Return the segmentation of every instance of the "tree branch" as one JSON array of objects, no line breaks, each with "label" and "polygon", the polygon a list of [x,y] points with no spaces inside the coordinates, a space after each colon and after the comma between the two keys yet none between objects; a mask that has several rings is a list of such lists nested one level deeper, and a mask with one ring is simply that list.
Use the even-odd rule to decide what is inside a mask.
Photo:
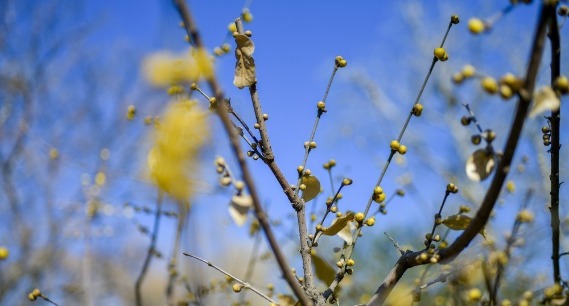
[{"label": "tree branch", "polygon": [[[502,157],[496,169],[496,173],[479,209],[469,226],[449,247],[439,251],[439,262],[449,263],[464,250],[486,223],[499,195],[506,177],[509,171],[515,150],[517,146],[528,110],[531,103],[537,75],[543,53],[547,26],[549,25],[551,18],[555,18],[555,5],[543,4],[541,8],[528,66],[523,86],[520,92],[514,119],[512,123]],[[422,252],[408,252],[401,256],[389,274],[378,288],[366,305],[381,305],[403,275],[406,270],[420,264],[425,264],[416,259]]]},{"label": "tree branch", "polygon": [[[237,160],[242,173],[242,177],[253,200],[254,211],[274,255],[286,281],[302,304],[307,306],[312,305],[312,301],[308,297],[292,273],[286,259],[279,246],[270,226],[267,215],[262,206],[250,172],[247,166],[244,154],[241,148],[238,136],[235,132],[228,114],[223,92],[215,77],[211,77],[207,81],[210,88],[219,104],[217,108],[217,112],[229,137],[230,145]],[[191,40],[197,48],[203,48],[204,45],[194,22],[184,0],[174,0],[175,5],[184,23],[185,28]]]}]

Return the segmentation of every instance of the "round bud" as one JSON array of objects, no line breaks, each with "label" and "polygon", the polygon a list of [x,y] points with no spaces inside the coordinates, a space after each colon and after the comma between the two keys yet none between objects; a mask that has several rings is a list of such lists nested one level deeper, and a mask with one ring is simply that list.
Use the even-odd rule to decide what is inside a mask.
[{"label": "round bud", "polygon": [[336,265],[338,268],[342,268],[343,266],[343,265],[342,261],[338,261],[337,260]]},{"label": "round bud", "polygon": [[402,189],[397,189],[396,191],[396,195],[400,196],[404,196],[405,195],[405,191]]},{"label": "round bud", "polygon": [[3,246],[0,246],[0,260],[2,260],[7,259],[9,255],[9,251],[7,247]]},{"label": "round bud", "polygon": [[543,126],[542,129],[542,133],[547,134],[551,132],[551,130],[549,126]]},{"label": "round bud", "polygon": [[502,98],[504,99],[508,99],[512,97],[514,92],[513,91],[511,87],[507,85],[500,85],[499,89],[499,93]]},{"label": "round bud", "polygon": [[551,141],[549,140],[544,140],[543,142],[544,146],[549,146],[551,143]]},{"label": "round bud", "polygon": [[481,86],[483,90],[490,94],[494,94],[498,92],[499,89],[498,84],[494,78],[490,77],[483,77],[481,81]]},{"label": "round bud", "polygon": [[472,117],[467,116],[463,116],[461,119],[461,124],[464,126],[468,126],[472,121]]},{"label": "round bud", "polygon": [[242,18],[244,22],[249,23],[253,20],[253,16],[250,12],[249,9],[245,8],[242,12],[241,17]]},{"label": "round bud", "polygon": [[382,194],[374,194],[373,199],[376,203],[381,203],[385,201],[386,197],[385,193],[380,193]]},{"label": "round bud", "polygon": [[412,114],[418,117],[421,116],[423,109],[424,108],[422,104],[418,103],[415,103],[412,109]]},{"label": "round bud", "polygon": [[224,51],[219,47],[214,47],[213,51],[214,55],[219,56],[223,55],[224,53]]},{"label": "round bud", "polygon": [[304,147],[307,148],[309,147],[310,142],[306,141],[304,143]]},{"label": "round bud", "polygon": [[479,34],[486,30],[485,29],[486,25],[485,24],[481,19],[475,18],[471,18],[468,23],[468,27],[470,32],[474,34]]},{"label": "round bud", "polygon": [[400,145],[397,151],[398,151],[399,154],[404,155],[405,155],[407,151],[407,147],[404,145]]},{"label": "round bud", "polygon": [[306,189],[306,185],[304,184],[300,184],[299,188],[301,189],[299,190],[305,190]]},{"label": "round bud", "polygon": [[353,180],[349,178],[344,178],[342,182],[343,185],[351,185],[353,182]]},{"label": "round bud", "polygon": [[342,193],[338,193],[336,197],[337,197],[338,200],[343,198],[343,197]]},{"label": "round bud", "polygon": [[244,32],[245,35],[249,37],[253,36],[252,35],[252,31],[248,30]]},{"label": "round bud", "polygon": [[262,115],[262,116],[265,121],[269,119],[269,115],[265,113],[265,114]]},{"label": "round bud", "polygon": [[382,188],[383,187],[377,186],[374,189],[374,195],[378,195],[383,193],[384,192]]},{"label": "round bud", "polygon": [[351,258],[347,260],[346,263],[347,266],[351,266],[350,267],[355,265],[355,261]]},{"label": "round bud", "polygon": [[297,171],[300,175],[304,170],[304,167],[301,165],[297,167]]},{"label": "round bud", "polygon": [[232,287],[232,290],[237,293],[241,291],[244,286],[241,284],[236,283],[236,285],[235,283]]},{"label": "round bud", "polygon": [[337,213],[336,211],[336,217],[338,218],[342,217],[343,213],[338,211]]},{"label": "round bud", "polygon": [[438,242],[441,240],[440,234],[439,236],[438,234],[433,237],[433,241]]},{"label": "round bud", "polygon": [[476,70],[474,66],[470,65],[465,65],[462,69],[461,71],[464,78],[469,78],[475,76],[476,72]]},{"label": "round bud", "polygon": [[434,49],[434,55],[437,59],[442,60],[446,52],[444,48],[439,47]]},{"label": "round bud", "polygon": [[485,138],[488,142],[492,142],[495,138],[496,137],[496,133],[493,130],[487,129],[484,134]]},{"label": "round bud", "polygon": [[337,206],[333,206],[331,207],[330,208],[330,212],[335,213],[336,213],[338,209]]},{"label": "round bud", "polygon": [[356,222],[362,222],[364,220],[365,216],[362,212],[359,212],[355,214],[354,218]]},{"label": "round bud", "polygon": [[341,56],[336,56],[335,59],[335,63],[337,66],[342,59],[343,61],[343,57]]},{"label": "round bud", "polygon": [[190,87],[192,91],[193,90],[196,90],[198,87],[196,83],[192,83]]},{"label": "round bud", "polygon": [[36,288],[32,290],[31,294],[35,296],[35,297],[39,297],[41,295],[41,291],[37,288]]},{"label": "round bud", "polygon": [[460,22],[459,17],[458,15],[454,14],[452,15],[451,16],[451,23],[454,24],[458,24]]},{"label": "round bud", "polygon": [[347,66],[347,61],[343,59],[339,61],[337,65],[339,66],[337,67],[343,68]]},{"label": "round bud", "polygon": [[557,14],[562,17],[568,16],[569,14],[569,7],[566,5],[562,5],[558,7]]},{"label": "round bud", "polygon": [[569,80],[567,77],[563,76],[559,76],[555,79],[554,84],[554,88],[563,94],[565,94],[569,93]]},{"label": "round bud", "polygon": [[303,174],[305,176],[310,176],[311,174],[311,170],[307,168],[307,170],[306,168]]},{"label": "round bud", "polygon": [[31,293],[28,294],[28,299],[31,301],[35,301],[37,297],[35,296]]},{"label": "round bud", "polygon": [[317,146],[316,142],[313,141],[309,143],[309,147],[312,149],[315,149]]},{"label": "round bud", "polygon": [[368,218],[365,222],[366,225],[371,227],[372,226],[375,224],[375,218],[373,217],[369,217],[371,218]]},{"label": "round bud", "polygon": [[336,161],[333,159],[332,159],[328,162],[330,166],[330,167],[334,167],[336,165]]},{"label": "round bud", "polygon": [[317,102],[317,107],[320,111],[321,110],[325,109],[325,102],[321,101]]},{"label": "round bud", "polygon": [[399,149],[400,144],[398,140],[393,140],[390,142],[390,146],[391,150],[396,151]]},{"label": "round bud", "polygon": [[227,43],[223,43],[221,47],[221,49],[224,53],[228,53],[230,50],[230,45]]},{"label": "round bud", "polygon": [[471,137],[471,142],[475,145],[479,145],[481,142],[481,136],[477,134]]},{"label": "round bud", "polygon": [[464,75],[462,73],[458,72],[453,75],[452,80],[455,84],[459,84],[463,82],[464,78]]},{"label": "round bud", "polygon": [[231,33],[235,33],[237,30],[236,26],[234,22],[232,22],[228,24],[228,31]]},{"label": "round bud", "polygon": [[480,300],[482,297],[482,293],[479,289],[475,288],[474,288],[470,290],[469,289],[468,296],[468,300],[471,301],[475,302]]},{"label": "round bud", "polygon": [[440,60],[443,61],[447,61],[449,58],[448,54],[446,52],[444,55]]}]

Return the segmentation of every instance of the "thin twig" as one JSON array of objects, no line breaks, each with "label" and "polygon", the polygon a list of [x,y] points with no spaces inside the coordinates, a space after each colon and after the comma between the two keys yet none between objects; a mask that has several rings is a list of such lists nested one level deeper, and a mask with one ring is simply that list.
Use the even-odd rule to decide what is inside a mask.
[{"label": "thin twig", "polygon": [[[501,279],[505,271],[506,266],[499,260],[497,260],[497,270],[492,290],[490,292],[490,300],[493,306],[497,304],[498,291],[501,283]],[[510,259],[511,255],[511,250],[513,246],[517,239],[520,227],[523,222],[524,221],[517,218],[514,222],[510,236],[507,240],[506,245],[503,252],[508,260]],[[529,204],[532,194],[533,190],[528,188],[524,201],[520,207],[518,213],[527,208]]]},{"label": "thin twig", "polygon": [[[241,169],[243,179],[252,198],[253,202],[254,211],[281,271],[286,281],[302,304],[308,306],[312,305],[312,301],[308,297],[292,273],[285,257],[281,250],[272,230],[266,213],[261,204],[258,194],[241,148],[239,140],[232,126],[231,121],[226,111],[226,105],[223,92],[215,77],[212,77],[207,80],[210,88],[216,98],[217,101],[222,101],[216,110],[229,137],[230,145]],[[183,21],[187,32],[198,48],[203,48],[204,45],[195,24],[184,0],[174,0],[174,3]],[[277,168],[282,177],[279,181],[280,185],[287,184],[288,190],[284,188],[289,194],[293,191],[286,182],[286,180],[274,162],[269,162],[269,166],[274,174]],[[306,218],[303,213],[302,217]],[[289,195],[289,200],[292,199]]]},{"label": "thin twig", "polygon": [[141,287],[150,264],[151,260],[155,253],[156,243],[157,238],[159,229],[163,198],[163,193],[160,189],[159,191],[156,206],[156,213],[154,219],[154,226],[149,247],[148,248],[145,260],[143,266],[135,284],[135,298],[137,306],[143,306],[142,299]]},{"label": "thin twig", "polygon": [[384,232],[385,235],[390,239],[394,246],[395,247],[398,249],[401,254],[401,255],[405,254],[405,251],[400,247],[399,243],[392,238],[387,232]]},{"label": "thin twig", "polygon": [[270,302],[278,305],[278,303],[252,286],[247,282],[242,280],[227,272],[219,267],[204,259],[194,255],[187,253],[184,252],[183,255],[196,259],[204,263],[225,275],[233,279],[237,282],[243,285],[243,288],[248,289],[254,292],[258,295]]},{"label": "thin twig", "polygon": [[[439,59],[434,56],[430,66],[416,97],[414,101],[411,109],[397,138],[398,143],[401,141],[407,128],[413,114],[413,107],[418,104],[434,68]],[[346,266],[338,270],[335,280],[323,294],[326,298],[334,292],[335,288],[343,278]],[[360,236],[361,231],[363,227],[359,227],[353,235],[353,241],[351,245],[343,251],[345,258],[351,258],[355,248],[357,240]],[[393,157],[398,152],[392,149],[383,167],[380,175],[375,185],[376,187],[380,186]],[[368,200],[364,212],[364,216],[367,217],[373,201],[373,193]],[[453,24],[452,19],[449,23],[442,41],[439,47],[443,47],[449,32]]]},{"label": "thin twig", "polygon": [[[551,172],[550,176],[551,190],[551,202],[550,206],[552,237],[552,254],[551,256],[553,268],[553,277],[555,284],[561,284],[561,275],[559,261],[560,229],[559,206],[560,176],[559,162],[560,154],[560,113],[561,107],[557,111],[552,111],[549,120],[551,131],[551,145],[549,151],[551,155]],[[551,83],[553,87],[555,81],[560,75],[560,40],[559,29],[557,23],[557,19],[555,16],[550,19],[548,36],[551,44]]]}]

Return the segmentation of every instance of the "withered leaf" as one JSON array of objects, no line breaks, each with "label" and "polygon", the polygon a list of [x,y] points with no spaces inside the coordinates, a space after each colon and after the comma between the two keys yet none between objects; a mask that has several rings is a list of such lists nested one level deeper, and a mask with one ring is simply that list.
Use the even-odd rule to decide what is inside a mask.
[{"label": "withered leaf", "polygon": [[481,181],[489,177],[493,170],[495,165],[494,155],[490,152],[485,149],[478,149],[467,160],[465,169],[467,175],[471,180],[476,181]]},{"label": "withered leaf", "polygon": [[236,34],[235,39],[237,46],[235,50],[236,64],[233,84],[240,89],[247,86],[250,86],[256,83],[256,74],[254,58],[252,56],[255,48],[252,40],[247,36],[243,34]]}]

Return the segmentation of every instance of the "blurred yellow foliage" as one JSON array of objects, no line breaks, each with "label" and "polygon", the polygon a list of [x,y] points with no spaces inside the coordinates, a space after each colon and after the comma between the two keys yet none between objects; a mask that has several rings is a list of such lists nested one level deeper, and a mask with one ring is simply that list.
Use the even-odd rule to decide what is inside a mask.
[{"label": "blurred yellow foliage", "polygon": [[185,82],[195,82],[202,78],[208,79],[212,77],[214,72],[212,59],[206,51],[202,49],[192,49],[180,55],[164,51],[156,53],[147,57],[143,63],[143,72],[149,83],[155,86],[167,88],[173,85]]},{"label": "blurred yellow foliage", "polygon": [[174,102],[170,104],[156,129],[154,136],[154,145],[148,155],[147,161],[152,181],[162,190],[178,200],[187,200],[192,194],[194,190],[191,174],[196,172],[199,153],[204,146],[209,137],[209,130],[207,119],[208,113],[203,111],[194,101],[186,100],[179,102]]}]

